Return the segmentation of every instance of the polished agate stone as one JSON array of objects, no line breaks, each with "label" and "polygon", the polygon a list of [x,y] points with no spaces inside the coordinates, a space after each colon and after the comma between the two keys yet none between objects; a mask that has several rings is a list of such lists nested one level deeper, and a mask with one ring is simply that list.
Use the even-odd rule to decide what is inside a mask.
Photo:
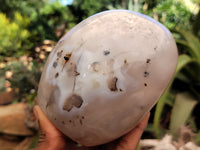
[{"label": "polished agate stone", "polygon": [[150,110],[158,100],[169,83],[175,71],[177,60],[177,48],[174,39],[168,30],[161,24],[149,17],[136,12],[121,10],[116,10],[112,11],[106,11],[90,17],[77,25],[64,36],[60,40],[50,55],[43,71],[39,86],[38,97],[38,103],[47,116],[56,127],[67,136],[78,143],[85,146],[93,146],[103,144],[114,140],[127,133],[136,126],[139,122]]}]

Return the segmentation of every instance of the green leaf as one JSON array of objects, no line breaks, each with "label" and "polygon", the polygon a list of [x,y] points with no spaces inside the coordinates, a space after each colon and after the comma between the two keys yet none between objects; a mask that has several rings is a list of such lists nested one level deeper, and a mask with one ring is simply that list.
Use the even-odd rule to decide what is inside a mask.
[{"label": "green leaf", "polygon": [[37,144],[41,133],[39,131],[35,136],[32,142],[29,146],[28,150],[33,150],[36,146]]},{"label": "green leaf", "polygon": [[179,56],[178,61],[177,67],[176,70],[175,75],[176,77],[177,73],[179,73],[181,69],[187,65],[189,63],[193,61],[192,58],[185,54],[183,54]]},{"label": "green leaf", "polygon": [[171,85],[171,83],[162,95],[159,100],[156,106],[155,114],[154,117],[153,126],[155,134],[157,138],[160,138],[162,133],[161,133],[159,129],[160,127],[160,120],[163,110],[164,107],[166,102],[167,96],[169,92]]},{"label": "green leaf", "polygon": [[[185,39],[187,42],[187,43],[187,45],[190,49],[189,53],[193,54],[193,58],[194,57],[199,60],[200,60],[200,43],[199,39],[192,34],[192,32],[187,31],[178,29],[177,31],[182,34]],[[186,43],[182,42],[183,45],[185,45]],[[181,43],[180,40],[179,42]]]},{"label": "green leaf", "polygon": [[177,94],[175,101],[174,108],[173,106],[170,122],[170,130],[173,135],[177,135],[178,133],[179,128],[183,125],[185,125],[186,122],[194,108],[197,103],[197,101],[187,92],[183,93]]},{"label": "green leaf", "polygon": [[195,142],[195,143],[200,144],[200,130],[195,136],[195,140],[194,138]]},{"label": "green leaf", "polygon": [[190,80],[184,73],[180,72],[176,75],[176,79],[178,79],[183,82],[189,84],[190,84]]},{"label": "green leaf", "polygon": [[187,41],[179,39],[176,39],[176,43],[180,44],[189,48],[189,45],[188,45]]},{"label": "green leaf", "polygon": [[175,96],[172,94],[170,93],[169,92],[165,101],[165,105],[166,104],[171,107],[173,107]]}]

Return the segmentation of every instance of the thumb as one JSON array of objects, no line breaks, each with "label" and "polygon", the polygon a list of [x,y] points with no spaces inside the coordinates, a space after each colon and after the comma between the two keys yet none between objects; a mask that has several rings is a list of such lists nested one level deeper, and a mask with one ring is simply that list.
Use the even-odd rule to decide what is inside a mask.
[{"label": "thumb", "polygon": [[35,105],[33,109],[33,111],[35,115],[38,120],[39,125],[41,132],[45,132],[44,133],[49,135],[54,134],[52,135],[57,134],[58,134],[59,131],[56,128],[46,116],[39,106]]},{"label": "thumb", "polygon": [[41,132],[40,139],[39,137],[38,143],[35,150],[39,150],[50,149],[54,150],[54,148],[58,148],[63,149],[61,147],[64,147],[65,145],[65,140],[64,136],[51,122],[46,116],[44,113],[40,108],[41,107],[37,106],[38,105],[34,106],[33,111],[35,115],[38,120],[39,125]]}]

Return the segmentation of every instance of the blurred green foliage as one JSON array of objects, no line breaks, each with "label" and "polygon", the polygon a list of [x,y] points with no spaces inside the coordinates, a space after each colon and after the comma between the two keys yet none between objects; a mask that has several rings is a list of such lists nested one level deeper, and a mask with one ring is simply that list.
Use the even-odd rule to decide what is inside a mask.
[{"label": "blurred green foliage", "polygon": [[156,7],[156,12],[158,15],[159,20],[167,27],[170,29],[174,28],[178,26],[183,26],[185,28],[189,29],[190,24],[189,20],[190,20],[192,14],[190,12],[187,8],[187,7],[183,5],[180,1],[174,0],[168,0],[166,1],[161,1]]},{"label": "blurred green foliage", "polygon": [[[102,1],[96,0],[74,0],[72,5],[68,6],[69,10],[69,12],[70,12],[72,16],[71,21],[75,24],[71,24],[74,25],[80,22],[90,16],[100,12],[103,11],[108,10],[107,6],[114,0],[100,0]],[[70,27],[72,27],[71,25]]]},{"label": "blurred green foliage", "polygon": [[54,40],[54,41],[58,40],[59,37],[56,36],[56,31],[59,26],[66,23],[68,19],[68,15],[66,14],[67,8],[58,2],[55,2],[51,4],[46,4],[44,7],[37,11],[34,11],[30,16],[30,18],[31,22],[29,27],[28,27],[31,32],[31,40],[35,42],[40,42],[46,39]]},{"label": "blurred green foliage", "polygon": [[11,78],[5,78],[3,79],[7,81],[10,83],[13,90],[17,91],[15,94],[15,99],[18,100],[23,101],[27,101],[27,98],[31,95],[35,93],[37,88],[38,88],[38,85],[41,73],[41,67],[44,65],[40,63],[37,63],[34,59],[33,61],[28,64],[29,65],[24,64],[24,62],[20,61],[16,62],[16,61],[11,62],[2,69],[0,70],[0,74],[3,75],[8,71],[12,72],[12,74],[13,74]]},{"label": "blurred green foliage", "polygon": [[14,16],[14,14],[16,11],[19,12],[24,15],[26,14],[26,15],[30,16],[33,12],[38,11],[45,6],[48,2],[47,0],[1,0],[0,3],[0,10],[1,12],[6,14],[8,17],[12,19]]},{"label": "blurred green foliage", "polygon": [[64,6],[58,1],[52,3],[48,3],[48,1],[42,0],[43,1],[35,0],[18,0],[20,1],[12,0],[0,1],[0,20],[1,18],[0,27],[0,47],[1,61],[5,57],[13,56],[17,57],[26,53],[31,53],[33,49],[36,45],[41,43],[43,40],[48,39],[56,41],[64,34],[64,32],[59,36],[56,35],[57,28],[64,24],[64,28],[68,27],[67,26],[67,21],[69,17],[68,11],[68,8]]},{"label": "blurred green foliage", "polygon": [[26,41],[25,43],[26,39],[30,36],[29,30],[28,32],[27,27],[28,26],[30,22],[29,18],[25,16],[26,17],[20,16],[22,15],[18,12],[15,12],[13,21],[10,21],[5,14],[1,13],[0,14],[0,36],[0,60],[1,60],[3,56],[12,56],[17,55],[21,53],[24,53],[24,50],[28,48],[26,44],[25,46]]}]

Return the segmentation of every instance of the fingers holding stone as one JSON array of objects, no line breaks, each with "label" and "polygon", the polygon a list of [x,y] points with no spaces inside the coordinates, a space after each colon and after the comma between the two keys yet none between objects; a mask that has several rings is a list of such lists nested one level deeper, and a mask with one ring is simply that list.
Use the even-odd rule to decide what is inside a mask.
[{"label": "fingers holding stone", "polygon": [[131,150],[136,149],[137,146],[141,137],[143,132],[145,129],[147,125],[150,114],[151,113],[148,113],[135,128],[128,133],[128,134],[121,138],[121,140],[116,150]]}]

